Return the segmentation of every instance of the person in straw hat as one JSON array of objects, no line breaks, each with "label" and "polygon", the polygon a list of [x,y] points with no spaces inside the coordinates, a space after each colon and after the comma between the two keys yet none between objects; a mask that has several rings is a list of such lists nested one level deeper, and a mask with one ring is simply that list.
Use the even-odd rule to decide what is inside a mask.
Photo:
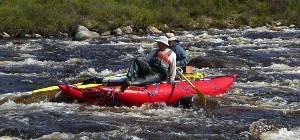
[{"label": "person in straw hat", "polygon": [[189,59],[185,51],[180,45],[179,41],[176,38],[173,33],[165,33],[166,37],[168,37],[168,42],[170,50],[171,49],[175,52],[176,56],[176,66],[179,67],[183,68],[188,64],[189,60]]},{"label": "person in straw hat", "polygon": [[157,48],[154,48],[146,57],[142,58],[134,58],[129,69],[127,74],[128,80],[128,85],[143,85],[152,84],[161,81],[167,80],[168,83],[173,84],[175,79],[176,73],[176,55],[172,50],[168,48],[169,44],[168,43],[168,38],[165,36],[161,36],[156,40],[157,46]]}]

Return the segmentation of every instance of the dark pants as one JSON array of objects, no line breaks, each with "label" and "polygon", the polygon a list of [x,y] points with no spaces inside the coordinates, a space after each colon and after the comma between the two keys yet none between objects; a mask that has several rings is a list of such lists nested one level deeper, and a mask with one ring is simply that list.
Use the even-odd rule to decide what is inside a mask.
[{"label": "dark pants", "polygon": [[158,73],[153,71],[150,67],[148,63],[141,58],[134,58],[128,71],[127,76],[129,80],[130,82],[131,80],[131,85],[146,85],[155,83],[161,81],[161,74]]}]

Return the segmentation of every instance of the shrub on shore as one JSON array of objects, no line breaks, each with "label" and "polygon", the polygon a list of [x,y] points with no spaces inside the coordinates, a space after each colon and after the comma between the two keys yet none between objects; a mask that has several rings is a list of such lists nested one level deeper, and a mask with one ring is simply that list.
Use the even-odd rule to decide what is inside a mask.
[{"label": "shrub on shore", "polygon": [[29,0],[12,0],[10,1],[0,1],[0,31],[9,33],[15,35],[23,35],[27,33],[38,33],[44,35],[54,35],[60,32],[65,32],[72,33],[77,25],[83,25],[94,31],[99,32],[114,29],[118,27],[130,25],[136,30],[143,29],[150,25],[161,27],[166,24],[173,29],[182,29],[186,30],[197,29],[201,29],[213,27],[220,28],[228,28],[244,26],[261,26],[276,21],[286,24],[294,24],[299,25],[300,21],[300,3],[296,0]]}]

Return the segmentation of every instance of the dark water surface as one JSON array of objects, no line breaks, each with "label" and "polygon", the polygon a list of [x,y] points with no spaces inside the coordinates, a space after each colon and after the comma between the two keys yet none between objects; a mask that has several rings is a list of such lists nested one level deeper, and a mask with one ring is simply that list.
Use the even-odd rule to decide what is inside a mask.
[{"label": "dark water surface", "polygon": [[133,57],[142,56],[148,53],[152,47],[153,42],[159,35],[150,35],[140,36],[130,35],[114,37],[108,37],[87,41],[73,41],[69,39],[4,39],[0,40],[0,138],[39,139],[180,139],[300,139],[300,36],[300,29],[296,27],[284,27],[284,32],[274,32],[265,27],[238,29],[228,29],[224,30],[212,29],[204,31],[188,31],[175,33],[191,58],[191,63],[195,66],[195,70],[201,72],[207,76],[223,75],[234,73],[239,74],[233,90],[218,98],[223,106],[206,110],[197,110],[172,107],[162,104],[156,105],[146,104],[140,107],[103,107],[72,102],[55,102],[44,99],[31,100],[26,103],[15,102],[15,99],[27,100],[27,96],[32,96],[32,90],[62,83],[73,83],[91,77],[122,73],[129,67],[130,61]]}]

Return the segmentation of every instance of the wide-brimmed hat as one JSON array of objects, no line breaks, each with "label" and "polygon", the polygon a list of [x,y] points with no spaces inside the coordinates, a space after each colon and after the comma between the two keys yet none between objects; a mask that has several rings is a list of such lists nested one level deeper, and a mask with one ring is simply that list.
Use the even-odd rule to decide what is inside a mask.
[{"label": "wide-brimmed hat", "polygon": [[165,34],[169,41],[173,41],[177,39],[176,38],[174,34],[172,33],[167,33]]},{"label": "wide-brimmed hat", "polygon": [[160,42],[168,46],[169,46],[168,42],[168,38],[165,36],[161,36],[156,40],[154,41],[159,42]]}]

